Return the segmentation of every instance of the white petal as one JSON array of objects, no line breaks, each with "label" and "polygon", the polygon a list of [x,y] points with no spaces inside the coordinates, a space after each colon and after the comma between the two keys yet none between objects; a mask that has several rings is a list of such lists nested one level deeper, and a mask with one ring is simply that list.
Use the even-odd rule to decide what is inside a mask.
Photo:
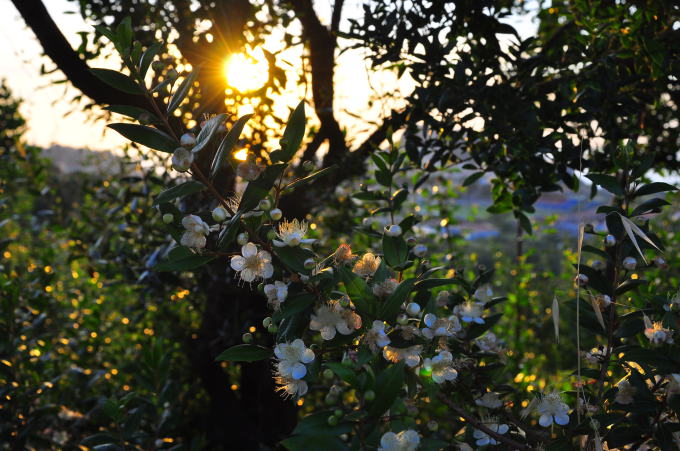
[{"label": "white petal", "polygon": [[261,276],[265,279],[271,278],[273,275],[274,270],[273,266],[270,263],[266,263],[263,268]]},{"label": "white petal", "polygon": [[241,252],[244,258],[245,257],[251,257],[256,255],[257,253],[257,249],[256,245],[250,242],[249,242],[242,246]]},{"label": "white petal", "polygon": [[475,319],[474,317],[474,322],[478,324],[484,324],[485,322],[485,320],[484,319],[480,317],[476,317]]},{"label": "white petal", "polygon": [[271,241],[274,243],[273,244],[277,247],[284,247],[287,245],[283,242],[275,239]]},{"label": "white petal", "polygon": [[479,446],[484,446],[489,444],[489,437],[484,437],[484,438],[477,440],[476,443]]},{"label": "white petal", "polygon": [[544,414],[540,416],[539,420],[539,424],[544,427],[547,427],[551,425],[553,421],[551,415]]},{"label": "white petal", "polygon": [[330,340],[334,338],[336,334],[336,330],[335,327],[326,326],[322,328],[321,329],[321,335],[324,340]]},{"label": "white petal", "polygon": [[314,352],[310,349],[305,349],[303,353],[302,352],[301,361],[304,363],[309,363],[315,360],[315,356]]},{"label": "white petal", "polygon": [[254,281],[255,280],[257,276],[256,272],[249,268],[245,268],[247,269],[243,269],[240,273],[240,278],[244,281],[249,283]]},{"label": "white petal", "polygon": [[560,413],[555,415],[554,416],[555,422],[559,425],[565,425],[569,423],[569,418],[568,414],[564,413]]},{"label": "white petal", "polygon": [[306,374],[307,370],[304,364],[298,362],[294,365],[292,366],[291,373],[292,378],[297,380],[298,379],[302,379]]},{"label": "white petal", "polygon": [[232,269],[239,271],[243,270],[245,264],[245,260],[246,259],[241,256],[233,256],[230,263]]},{"label": "white petal", "polygon": [[259,260],[265,263],[270,263],[271,261],[271,254],[267,251],[259,251],[257,254],[258,260]]},{"label": "white petal", "polygon": [[437,319],[436,315],[432,314],[433,313],[429,313],[424,316],[424,323],[428,326],[426,327],[431,328],[435,323]]},{"label": "white petal", "polygon": [[509,426],[505,424],[500,424],[502,425],[499,425],[497,432],[502,435],[507,433],[509,429]]}]

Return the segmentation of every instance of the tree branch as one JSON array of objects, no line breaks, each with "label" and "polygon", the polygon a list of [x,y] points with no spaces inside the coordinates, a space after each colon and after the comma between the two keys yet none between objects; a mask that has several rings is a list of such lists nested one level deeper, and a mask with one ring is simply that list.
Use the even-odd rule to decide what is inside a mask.
[{"label": "tree branch", "polygon": [[145,108],[149,107],[146,101],[142,96],[134,95],[119,91],[101,81],[91,73],[87,64],[71,46],[49,14],[41,0],[11,0],[28,26],[33,32],[43,48],[45,53],[57,66],[74,86],[97,104],[107,104],[130,105]]}]

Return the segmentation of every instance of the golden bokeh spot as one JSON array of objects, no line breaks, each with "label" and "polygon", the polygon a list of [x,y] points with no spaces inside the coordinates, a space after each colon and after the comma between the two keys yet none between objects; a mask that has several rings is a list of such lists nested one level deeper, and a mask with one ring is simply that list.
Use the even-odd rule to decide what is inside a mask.
[{"label": "golden bokeh spot", "polygon": [[246,148],[242,148],[244,149],[239,150],[233,154],[234,158],[235,159],[241,161],[246,161],[248,157],[248,151]]}]

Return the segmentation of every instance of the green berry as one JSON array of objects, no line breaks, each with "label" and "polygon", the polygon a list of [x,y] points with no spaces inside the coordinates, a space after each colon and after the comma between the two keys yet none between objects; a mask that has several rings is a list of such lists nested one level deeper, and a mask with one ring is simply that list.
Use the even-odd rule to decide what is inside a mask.
[{"label": "green berry", "polygon": [[269,333],[273,334],[278,332],[278,326],[274,324],[270,324],[267,330]]},{"label": "green berry", "polygon": [[335,416],[329,416],[327,420],[327,423],[331,426],[336,426],[338,423],[338,418]]},{"label": "green berry", "polygon": [[372,390],[367,390],[364,394],[364,399],[367,401],[373,401],[375,398],[375,392]]},{"label": "green berry", "polygon": [[251,343],[253,340],[253,335],[250,333],[244,333],[242,336],[242,341],[245,343]]},{"label": "green berry", "polygon": [[262,323],[265,328],[269,328],[270,325],[272,325],[272,318],[270,317],[265,317]]}]

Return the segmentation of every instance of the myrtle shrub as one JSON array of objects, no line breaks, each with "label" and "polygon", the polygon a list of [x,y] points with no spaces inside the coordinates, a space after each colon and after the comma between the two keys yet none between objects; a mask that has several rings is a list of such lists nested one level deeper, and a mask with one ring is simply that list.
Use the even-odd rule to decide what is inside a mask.
[{"label": "myrtle shrub", "polygon": [[[662,243],[649,221],[669,203],[657,194],[677,189],[663,182],[643,183],[644,177],[653,164],[652,158],[633,160],[627,146],[620,146],[612,174],[587,174],[592,183],[613,194],[613,203],[597,209],[607,227],[580,226],[573,276],[574,299],[555,297],[551,307],[555,341],[566,335],[560,329],[560,311],[570,311],[576,341],[569,390],[560,384],[527,394],[507,364],[515,350],[496,335],[507,297],[496,296],[491,285],[495,271],[467,263],[464,256],[433,265],[431,255],[442,252],[423,242],[421,218],[402,207],[419,186],[420,164],[411,160],[402,144],[390,138],[390,148],[372,153],[375,183],[365,184],[351,196],[363,205],[364,217],[353,218],[352,243],[333,245],[319,224],[289,217],[280,208],[281,199],[305,189],[305,184],[340,167],[314,168],[307,164],[308,175],[294,175],[288,170],[305,136],[305,107],[302,101],[292,112],[277,149],[239,162],[232,154],[249,117],[241,117],[228,130],[224,113],[204,119],[196,133],[189,133],[173,119],[193,80],[189,73],[179,85],[172,78],[150,88],[143,80],[154,59],[154,46],[145,51],[133,43],[129,24],[123,21],[116,31],[102,30],[119,51],[128,72],[98,71],[98,76],[115,87],[147,97],[150,111],[111,109],[140,122],[114,124],[110,127],[137,144],[166,153],[174,170],[183,174],[152,202],[174,246],[152,269],[158,272],[190,272],[208,263],[222,265],[226,279],[259,291],[272,313],[262,321],[269,335],[245,332],[242,343],[224,350],[216,359],[236,367],[268,359],[280,394],[303,408],[304,415],[290,437],[281,442],[288,449],[376,449],[385,450],[469,448],[498,445],[508,449],[573,449],[579,442],[595,449],[647,446],[674,450],[678,442],[680,398],[680,355],[676,341],[680,294],[656,292],[644,275],[667,267]],[[87,444],[121,449],[134,440],[110,433],[88,438]],[[228,195],[218,179],[226,173],[236,178],[236,192]],[[124,402],[111,401],[110,416],[122,420],[126,414]],[[162,105],[152,93],[160,88],[173,90],[168,105]],[[211,207],[199,206],[190,200],[199,192],[212,196]],[[275,346],[266,345],[273,334]]]}]

